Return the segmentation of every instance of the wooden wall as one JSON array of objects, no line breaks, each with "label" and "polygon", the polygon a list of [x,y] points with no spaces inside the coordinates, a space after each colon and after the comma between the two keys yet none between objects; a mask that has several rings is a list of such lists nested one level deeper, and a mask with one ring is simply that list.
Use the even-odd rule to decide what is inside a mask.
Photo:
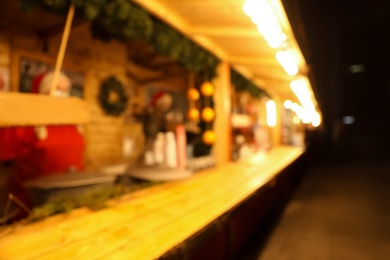
[{"label": "wooden wall", "polygon": [[[143,137],[141,124],[135,122],[131,123],[125,123],[125,115],[130,114],[134,104],[143,104],[144,96],[143,87],[127,76],[126,71],[128,66],[126,45],[115,40],[108,43],[93,39],[90,35],[88,25],[82,25],[72,29],[64,61],[64,67],[75,69],[84,73],[85,77],[84,92],[84,98],[88,105],[91,122],[84,127],[86,144],[85,161],[87,168],[91,170],[113,164],[133,161],[140,156],[143,145]],[[26,55],[49,62],[55,62],[61,38],[61,32],[45,42],[32,34],[21,31],[0,31],[0,66],[10,68],[11,90],[16,92],[18,87],[18,61],[21,55]],[[127,111],[119,116],[112,116],[106,115],[100,106],[97,99],[100,85],[103,80],[110,76],[115,76],[125,86],[129,101]],[[130,158],[124,158],[122,154],[122,142],[124,135],[135,141],[135,150]]]}]

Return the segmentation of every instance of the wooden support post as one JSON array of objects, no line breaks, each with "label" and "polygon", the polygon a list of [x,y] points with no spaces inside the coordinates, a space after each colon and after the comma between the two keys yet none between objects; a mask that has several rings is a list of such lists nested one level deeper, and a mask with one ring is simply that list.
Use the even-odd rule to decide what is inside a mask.
[{"label": "wooden support post", "polygon": [[61,71],[63,61],[69,36],[70,31],[75,11],[75,6],[74,1],[72,1],[68,13],[62,38],[59,51],[56,62],[53,80],[50,90],[50,95],[53,95],[54,92],[58,83],[60,71]]},{"label": "wooden support post", "polygon": [[214,145],[214,153],[216,160],[216,165],[221,165],[230,161],[231,143],[231,90],[230,69],[230,65],[226,62],[222,62],[219,66],[217,70],[217,76],[213,82],[215,84],[216,90],[214,96],[215,107],[216,117],[214,124],[214,130],[217,136],[216,141]]}]

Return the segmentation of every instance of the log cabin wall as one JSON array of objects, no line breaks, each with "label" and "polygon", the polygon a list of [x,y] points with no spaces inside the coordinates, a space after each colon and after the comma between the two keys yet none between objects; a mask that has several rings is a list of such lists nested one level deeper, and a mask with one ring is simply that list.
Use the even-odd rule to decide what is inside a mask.
[{"label": "log cabin wall", "polygon": [[10,65],[10,45],[7,37],[3,35],[0,34],[0,66],[3,67],[9,67]]},{"label": "log cabin wall", "polygon": [[[127,61],[127,47],[124,43],[113,41],[107,43],[91,38],[87,23],[72,29],[64,61],[64,67],[76,68],[84,73],[84,97],[89,107],[90,121],[84,128],[85,142],[86,140],[85,162],[87,170],[91,170],[113,164],[133,161],[142,154],[143,136],[141,124],[136,122],[126,123],[125,116],[132,113],[131,109],[136,104],[142,105],[144,101],[144,88],[134,80],[128,77],[126,71],[132,64]],[[61,39],[61,31],[46,41],[31,33],[20,30],[0,30],[0,66],[10,68],[11,91],[17,91],[18,59],[23,54],[48,61],[55,62]],[[108,76],[115,76],[124,86],[129,99],[127,110],[119,116],[110,116],[105,114],[99,104],[98,95],[100,85]],[[125,159],[122,154],[122,145],[124,136],[131,138],[134,142],[135,149],[132,155]]]}]

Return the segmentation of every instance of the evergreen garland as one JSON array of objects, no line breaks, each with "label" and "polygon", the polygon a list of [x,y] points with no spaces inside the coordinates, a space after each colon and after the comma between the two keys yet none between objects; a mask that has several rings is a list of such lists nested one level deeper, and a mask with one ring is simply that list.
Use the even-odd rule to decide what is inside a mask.
[{"label": "evergreen garland", "polygon": [[[127,0],[74,0],[77,10],[77,14],[92,23],[91,29],[93,37],[106,41],[111,39],[128,40],[139,39],[143,40],[155,49],[158,53],[168,56],[180,64],[189,71],[196,73],[207,69],[210,73],[210,78],[215,75],[216,68],[220,61],[213,55],[178,32],[149,14],[144,10]],[[60,14],[66,14],[69,7],[70,0],[19,0],[23,10],[30,11],[38,7]]]},{"label": "evergreen garland", "polygon": [[[92,23],[91,29],[93,37],[106,41],[113,39],[126,40],[139,39],[143,40],[155,49],[158,53],[168,56],[180,64],[189,71],[198,73],[202,71],[208,71],[210,80],[216,75],[216,68],[219,63],[218,59],[210,53],[172,28],[153,17],[144,10],[128,0],[74,0],[77,8],[77,14]],[[35,8],[40,7],[58,14],[66,14],[69,7],[70,0],[19,0],[23,10],[30,11]],[[269,95],[237,72],[232,69],[231,80],[233,84],[238,91],[248,91],[252,96],[257,97],[261,95]]]},{"label": "evergreen garland", "polygon": [[158,20],[153,17],[153,26],[154,30],[152,36],[148,42],[152,46],[161,54],[169,56],[183,66],[183,67],[192,72],[199,72],[206,70],[210,72],[210,78],[214,78],[216,68],[219,63],[219,60],[207,51],[202,48],[167,25]]},{"label": "evergreen garland", "polygon": [[265,96],[270,97],[268,93],[267,93],[252,82],[244,77],[240,74],[234,70],[231,70],[231,82],[237,91],[246,91],[256,98],[260,98],[261,96]]},{"label": "evergreen garland", "polygon": [[153,32],[153,25],[152,20],[148,14],[145,11],[125,0],[115,0],[107,2],[98,12],[98,16],[92,16],[84,11],[84,17],[92,21],[92,35],[96,38],[107,41],[113,38],[123,40],[141,39],[146,40],[150,39],[151,35]]}]

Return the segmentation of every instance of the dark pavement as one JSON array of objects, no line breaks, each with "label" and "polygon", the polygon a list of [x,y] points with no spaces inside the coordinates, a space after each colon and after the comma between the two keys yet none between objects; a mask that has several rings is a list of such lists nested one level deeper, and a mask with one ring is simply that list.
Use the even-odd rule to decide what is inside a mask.
[{"label": "dark pavement", "polygon": [[250,241],[238,259],[287,260],[372,260],[383,260],[390,259],[390,161],[362,160],[351,160],[344,162],[329,159],[327,162],[317,163],[310,167],[301,183],[288,202],[278,213],[271,216],[257,233],[256,237]]}]

